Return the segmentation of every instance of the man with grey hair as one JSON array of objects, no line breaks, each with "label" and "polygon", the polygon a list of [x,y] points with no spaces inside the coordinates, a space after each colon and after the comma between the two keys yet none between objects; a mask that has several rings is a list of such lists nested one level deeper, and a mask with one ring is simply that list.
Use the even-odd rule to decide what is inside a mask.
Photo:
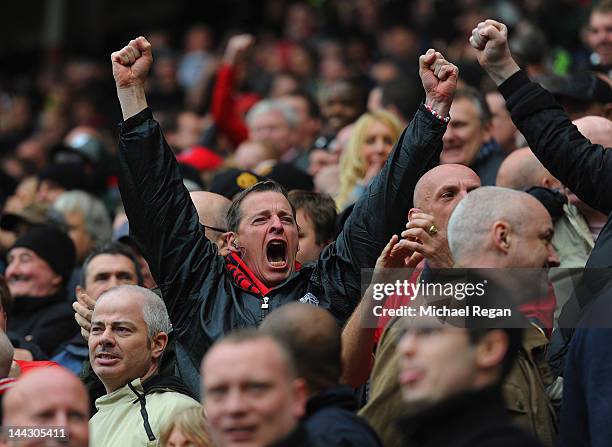
[{"label": "man with grey hair", "polygon": [[59,196],[53,205],[53,209],[61,214],[68,227],[68,234],[75,244],[77,259],[77,264],[80,265],[94,248],[106,242],[110,242],[112,234],[112,228],[109,214],[101,200],[84,191],[73,190],[65,192]]},{"label": "man with grey hair", "polygon": [[173,330],[163,300],[150,290],[135,285],[123,285],[111,289],[100,296],[94,307],[91,330],[88,342],[90,362],[95,373],[103,383],[107,394],[97,399],[95,403],[97,412],[90,421],[92,446],[129,445],[146,445],[157,440],[166,416],[180,410],[199,405],[178,378],[158,375],[160,361],[168,342],[168,334]]},{"label": "man with grey hair", "polygon": [[495,184],[496,175],[499,167],[504,157],[502,150],[492,136],[491,112],[484,97],[476,90],[470,87],[466,87],[457,90],[450,111],[451,120],[443,137],[443,150],[440,156],[440,164],[452,163],[465,165],[473,169],[480,178],[483,185],[491,185]]},{"label": "man with grey hair", "polygon": [[301,153],[295,148],[297,141],[294,140],[294,130],[298,123],[295,111],[285,103],[278,100],[262,100],[250,109],[246,116],[246,121],[249,132],[249,139],[263,142],[273,147],[281,157],[280,160],[284,162],[291,162]]}]

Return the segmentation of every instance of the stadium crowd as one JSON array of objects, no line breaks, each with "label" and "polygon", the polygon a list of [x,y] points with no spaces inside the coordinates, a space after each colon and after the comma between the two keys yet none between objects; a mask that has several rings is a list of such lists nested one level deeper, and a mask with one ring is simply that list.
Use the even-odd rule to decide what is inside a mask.
[{"label": "stadium crowd", "polygon": [[[217,35],[199,23],[186,30],[181,51],[164,31],[139,32],[103,62],[74,58],[42,68],[33,79],[0,83],[0,246],[4,276],[0,278],[0,355],[1,445],[39,445],[40,438],[67,435],[64,444],[74,446],[336,446],[608,446],[612,444],[612,291],[609,270],[612,266],[612,120],[612,2],[545,1],[412,1],[408,9],[390,1],[274,2],[283,12],[260,29]],[[451,286],[451,294],[424,294],[433,285]],[[396,280],[415,293],[384,292]],[[487,294],[464,295],[486,283]],[[512,317],[494,321],[502,309]]]}]

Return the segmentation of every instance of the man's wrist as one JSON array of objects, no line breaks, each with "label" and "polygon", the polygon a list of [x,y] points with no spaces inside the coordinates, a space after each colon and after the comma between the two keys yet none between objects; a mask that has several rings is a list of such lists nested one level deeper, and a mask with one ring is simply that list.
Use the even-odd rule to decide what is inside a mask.
[{"label": "man's wrist", "polygon": [[514,74],[520,70],[520,68],[512,58],[511,60],[499,65],[491,65],[483,67],[488,74],[497,86],[498,87],[504,82],[508,79]]},{"label": "man's wrist", "polygon": [[137,85],[135,86],[117,88],[117,94],[120,104],[124,121],[137,114],[148,107],[144,87],[143,85]]},{"label": "man's wrist", "polygon": [[445,102],[437,101],[426,97],[424,104],[425,108],[431,112],[435,116],[442,121],[448,122],[449,120],[450,102]]}]

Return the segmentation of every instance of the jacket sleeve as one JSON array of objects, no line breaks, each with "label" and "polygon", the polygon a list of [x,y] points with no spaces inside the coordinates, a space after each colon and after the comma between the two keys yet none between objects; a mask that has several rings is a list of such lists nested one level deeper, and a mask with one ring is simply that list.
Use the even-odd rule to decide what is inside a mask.
[{"label": "jacket sleeve", "polygon": [[237,111],[234,96],[234,69],[229,64],[222,64],[217,72],[217,77],[213,88],[211,108],[213,118],[218,127],[230,140],[236,147],[248,138],[248,129],[244,122],[240,117]]},{"label": "jacket sleeve", "polygon": [[159,125],[153,118],[150,109],[146,109],[120,124],[119,159],[120,166],[119,185],[121,195],[130,226],[130,234],[143,254],[161,291],[173,325],[180,325],[187,316],[191,315],[203,279],[217,263],[217,247],[206,238],[199,223],[197,212],[183,183],[176,160],[165,140]]},{"label": "jacket sleeve", "polygon": [[523,72],[519,71],[503,83],[499,89],[506,100],[506,104],[517,127],[525,137],[531,149],[546,168],[566,186],[586,203],[605,214],[609,214],[612,209],[612,194],[608,193],[612,185],[612,152],[608,151],[601,145],[593,144],[578,131],[565,112],[552,95],[538,84],[530,81]]},{"label": "jacket sleeve", "polygon": [[331,312],[342,321],[348,318],[358,303],[361,296],[360,284],[361,269],[374,267],[376,260],[392,234],[399,234],[405,227],[408,212],[413,206],[413,193],[417,182],[423,174],[439,164],[439,156],[442,149],[442,138],[447,125],[436,118],[422,105],[410,124],[403,132],[380,173],[376,176],[356,203],[352,212],[335,242],[323,252],[320,260],[324,286],[327,290],[334,289],[331,293]]}]

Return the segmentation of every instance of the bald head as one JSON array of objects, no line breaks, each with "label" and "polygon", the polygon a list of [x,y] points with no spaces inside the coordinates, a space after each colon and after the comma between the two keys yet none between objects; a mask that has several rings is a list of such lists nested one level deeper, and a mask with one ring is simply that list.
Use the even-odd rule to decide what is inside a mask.
[{"label": "bald head", "polygon": [[[231,201],[222,195],[205,191],[190,192],[192,201],[197,211],[200,223],[220,229],[226,229],[226,215],[231,205]],[[219,242],[223,233],[206,228],[205,233],[208,239],[214,242],[219,246]]]},{"label": "bald head", "polygon": [[3,425],[24,426],[28,425],[66,427],[71,435],[68,446],[79,447],[87,447],[88,440],[89,401],[87,391],[78,377],[66,369],[58,367],[38,369],[24,375],[18,380],[13,388],[8,391],[3,400]]},{"label": "bald head", "polygon": [[586,116],[572,122],[576,125],[579,131],[594,144],[599,144],[607,148],[612,147],[612,121],[603,117],[597,116]]},{"label": "bald head", "polygon": [[339,325],[329,312],[316,306],[298,303],[292,303],[283,306],[271,313],[262,323],[260,331],[285,342],[293,354],[297,362],[298,375],[307,381],[311,394],[337,384],[341,373],[341,344],[340,340],[341,332]]},{"label": "bald head", "polygon": [[427,172],[420,178],[415,187],[413,198],[414,206],[426,212],[430,212],[429,207],[430,203],[435,199],[435,191],[446,181],[453,181],[458,180],[463,182],[470,181],[471,183],[480,185],[480,178],[473,170],[466,166],[458,164],[444,164],[433,168]]},{"label": "bald head", "polygon": [[541,203],[529,194],[501,187],[482,187],[468,194],[453,211],[448,224],[448,241],[452,256],[459,267],[541,267],[557,262],[556,256],[551,246],[553,228],[550,216]]},{"label": "bald head", "polygon": [[534,186],[540,186],[560,189],[562,185],[540,162],[529,147],[525,147],[516,150],[509,154],[501,164],[497,175],[496,186],[519,190],[525,190]]}]

